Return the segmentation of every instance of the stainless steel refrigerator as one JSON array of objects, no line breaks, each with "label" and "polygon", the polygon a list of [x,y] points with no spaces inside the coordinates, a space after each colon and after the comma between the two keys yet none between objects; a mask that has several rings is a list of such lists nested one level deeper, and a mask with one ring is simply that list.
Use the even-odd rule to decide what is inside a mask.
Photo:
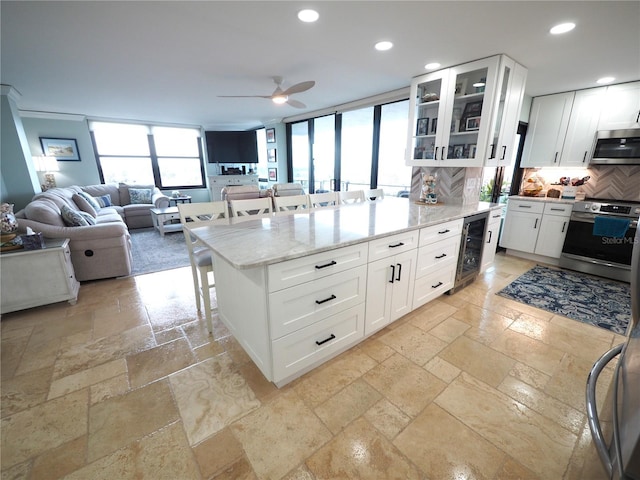
[{"label": "stainless steel refrigerator", "polygon": [[[606,353],[594,364],[587,382],[587,415],[594,444],[605,472],[605,477],[614,480],[640,480],[640,228],[636,233],[632,259],[631,288],[631,303],[632,315],[625,342]],[[596,386],[599,375],[608,363],[617,359],[615,371],[610,390],[599,418],[596,406]]]}]

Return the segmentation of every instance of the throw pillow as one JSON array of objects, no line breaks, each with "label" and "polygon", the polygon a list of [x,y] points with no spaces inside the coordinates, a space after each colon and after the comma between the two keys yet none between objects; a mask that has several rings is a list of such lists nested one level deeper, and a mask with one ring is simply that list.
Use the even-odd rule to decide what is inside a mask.
[{"label": "throw pillow", "polygon": [[152,194],[152,189],[143,189],[129,188],[129,193],[131,201],[131,204],[149,204],[153,202],[151,202]]},{"label": "throw pillow", "polygon": [[96,219],[90,213],[83,211],[79,211],[78,213],[87,221],[88,225],[96,225]]},{"label": "throw pillow", "polygon": [[98,197],[94,197],[97,202],[98,203],[100,208],[102,208],[112,206],[110,194],[106,194]]},{"label": "throw pillow", "polygon": [[73,194],[72,199],[81,211],[90,214],[94,219],[97,215],[96,210],[88,200],[83,196],[79,194]]},{"label": "throw pillow", "polygon": [[73,227],[78,226],[88,226],[89,224],[86,219],[82,216],[80,212],[72,209],[66,205],[61,206],[61,213],[63,220],[67,226]]},{"label": "throw pillow", "polygon": [[96,211],[100,209],[101,208],[96,198],[95,198],[91,195],[85,192],[78,192],[78,196],[79,195],[84,198],[87,202],[91,204],[91,205]]}]

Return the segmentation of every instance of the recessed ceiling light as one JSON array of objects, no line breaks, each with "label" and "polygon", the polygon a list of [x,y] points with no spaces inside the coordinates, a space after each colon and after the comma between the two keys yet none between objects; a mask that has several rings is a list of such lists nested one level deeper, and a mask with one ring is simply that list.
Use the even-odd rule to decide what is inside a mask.
[{"label": "recessed ceiling light", "polygon": [[393,43],[389,41],[381,41],[375,44],[375,48],[380,51],[384,51],[389,50],[393,47]]},{"label": "recessed ceiling light", "polygon": [[558,24],[550,29],[550,33],[555,35],[560,34],[566,33],[574,29],[576,25],[574,23],[569,22],[567,23]]},{"label": "recessed ceiling light", "polygon": [[616,79],[613,77],[607,76],[609,77],[605,77],[599,78],[596,82],[596,83],[601,84],[605,84],[613,82]]},{"label": "recessed ceiling light", "polygon": [[319,13],[317,11],[309,9],[305,9],[298,12],[298,19],[304,22],[309,23],[317,21],[319,17]]},{"label": "recessed ceiling light", "polygon": [[434,62],[432,63],[430,63],[426,64],[424,68],[430,70],[436,69],[440,67],[441,65],[440,63]]}]

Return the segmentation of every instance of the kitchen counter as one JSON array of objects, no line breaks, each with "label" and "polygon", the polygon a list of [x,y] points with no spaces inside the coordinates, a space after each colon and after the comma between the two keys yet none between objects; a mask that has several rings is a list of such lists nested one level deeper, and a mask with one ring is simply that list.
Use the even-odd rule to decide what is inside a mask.
[{"label": "kitchen counter", "polygon": [[539,197],[538,196],[534,197],[521,195],[513,195],[508,197],[508,199],[512,199],[528,201],[539,202],[559,203],[564,204],[571,204],[575,203],[575,199],[563,198]]},{"label": "kitchen counter", "polygon": [[504,205],[482,202],[473,205],[419,204],[405,198],[385,197],[383,201],[339,206],[300,212],[279,212],[270,217],[257,219],[232,218],[229,225],[220,225],[190,228],[193,235],[212,250],[215,255],[223,259],[235,268],[240,269],[259,267],[360,243],[395,234],[425,227],[500,208]]}]

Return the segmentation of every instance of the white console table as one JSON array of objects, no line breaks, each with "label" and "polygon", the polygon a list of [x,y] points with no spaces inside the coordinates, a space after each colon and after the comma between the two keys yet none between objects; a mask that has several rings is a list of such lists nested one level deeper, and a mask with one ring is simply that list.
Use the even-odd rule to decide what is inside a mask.
[{"label": "white console table", "polygon": [[209,176],[209,184],[212,201],[218,201],[222,200],[221,192],[223,188],[229,186],[252,185],[258,186],[259,178],[258,180],[258,175],[252,174],[246,175],[217,175]]},{"label": "white console table", "polygon": [[63,301],[69,301],[73,306],[76,302],[80,284],[76,279],[70,256],[69,239],[47,239],[44,248],[35,250],[18,250],[2,253],[0,260],[0,265],[2,280],[0,311],[4,314],[10,312]]}]

